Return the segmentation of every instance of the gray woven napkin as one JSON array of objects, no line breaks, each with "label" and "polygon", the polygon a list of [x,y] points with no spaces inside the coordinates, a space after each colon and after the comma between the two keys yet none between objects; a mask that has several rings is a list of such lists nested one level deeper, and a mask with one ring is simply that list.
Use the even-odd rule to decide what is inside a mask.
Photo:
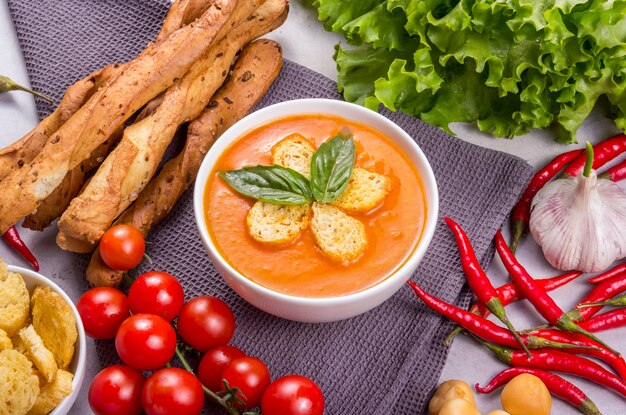
[{"label": "gray woven napkin", "polygon": [[[149,253],[155,262],[148,268],[167,270],[182,280],[188,298],[202,294],[219,296],[232,306],[237,319],[237,328],[233,343],[249,354],[267,362],[274,378],[291,373],[300,373],[315,379],[325,392],[327,415],[373,414],[378,415],[422,413],[448,355],[441,342],[451,328],[450,324],[424,307],[406,286],[389,300],[370,312],[343,322],[316,325],[291,322],[264,313],[244,302],[220,278],[204,252],[193,219],[192,192],[187,192],[171,214],[149,236]],[[467,231],[484,266],[492,259],[491,239],[504,221],[532,173],[531,167],[516,157],[470,145],[408,115],[383,111],[384,115],[398,124],[416,140],[432,164],[440,191],[440,220],[429,250],[413,278],[439,298],[465,306],[469,300],[454,240],[441,218],[450,216],[458,220]],[[68,85],[105,64],[131,58],[155,35],[167,9],[166,0],[8,0],[33,87],[57,99]],[[281,74],[257,108],[296,98],[317,97],[340,99],[334,82],[304,67],[287,61]],[[101,366],[119,362],[111,343],[101,341],[97,346]],[[38,100],[39,115],[45,117],[53,108]],[[84,269],[85,258],[77,259],[78,268]]]}]

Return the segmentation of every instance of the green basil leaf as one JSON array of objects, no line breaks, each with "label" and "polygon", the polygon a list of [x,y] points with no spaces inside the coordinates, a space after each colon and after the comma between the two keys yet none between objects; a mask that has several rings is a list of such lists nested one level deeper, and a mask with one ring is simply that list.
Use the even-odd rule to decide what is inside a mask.
[{"label": "green basil leaf", "polygon": [[311,191],[309,180],[299,173],[291,169],[277,165],[267,166],[258,165],[254,167],[247,167],[242,169],[226,171],[220,171],[218,174],[237,192],[264,202],[276,204],[289,205],[298,205],[310,203],[313,198]]},{"label": "green basil leaf", "polygon": [[354,141],[352,137],[345,139],[339,136],[337,136],[319,146],[317,150],[313,155],[311,161],[311,190],[316,200],[322,203],[328,203],[337,199],[344,191],[347,185],[353,170],[355,160],[356,152]]}]

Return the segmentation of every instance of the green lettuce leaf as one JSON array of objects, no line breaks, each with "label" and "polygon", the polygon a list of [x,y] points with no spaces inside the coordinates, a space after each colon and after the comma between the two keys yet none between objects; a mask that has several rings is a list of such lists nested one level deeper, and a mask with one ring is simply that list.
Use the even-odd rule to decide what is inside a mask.
[{"label": "green lettuce leaf", "polygon": [[612,109],[609,114],[622,129],[626,123],[626,0],[549,0],[542,2],[530,0],[399,0],[373,1],[315,0],[314,5],[327,29],[343,34],[352,47],[337,46],[335,57],[338,69],[338,85],[346,100],[375,109],[381,104],[392,110],[407,112],[448,131],[450,122],[474,122],[479,129],[504,137],[513,137],[537,128],[551,128],[559,142],[575,142],[577,130],[602,96],[607,97]]}]

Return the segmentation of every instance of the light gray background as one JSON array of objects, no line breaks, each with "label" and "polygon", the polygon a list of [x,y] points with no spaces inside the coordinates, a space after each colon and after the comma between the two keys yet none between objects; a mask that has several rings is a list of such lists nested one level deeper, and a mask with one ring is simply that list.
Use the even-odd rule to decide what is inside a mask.
[{"label": "light gray background", "polygon": [[[281,43],[286,58],[306,66],[336,80],[336,69],[333,59],[334,45],[342,40],[340,36],[326,32],[316,18],[315,12],[303,5],[301,0],[292,1],[289,18],[282,27],[270,36]],[[498,139],[479,132],[470,125],[458,124],[452,128],[460,138],[478,145],[514,154],[526,160],[536,167],[544,164],[557,154],[575,147],[556,144],[548,132],[538,131],[512,140]],[[464,336],[457,336],[440,380],[462,379],[473,385],[477,382],[483,384],[505,367],[486,351]],[[81,293],[70,290],[66,275],[72,264],[72,255],[61,250],[53,243],[57,227],[53,226],[41,233],[20,229],[22,236],[41,261],[41,273],[53,279],[68,291],[73,300],[77,300]],[[38,122],[33,99],[27,93],[0,94],[0,146],[8,145],[26,133]],[[6,2],[2,0],[0,4],[0,74],[6,75],[27,86],[28,79]],[[578,378],[567,377],[587,393],[605,415],[626,414],[626,401],[602,387]],[[534,276],[548,277],[559,274],[547,264],[539,248],[531,239],[527,238],[518,251],[518,257]],[[595,142],[617,132],[615,126],[598,111],[587,120],[579,132],[579,139],[581,143],[585,140]],[[553,293],[554,297],[563,308],[568,309],[575,305],[589,286],[581,280]],[[529,304],[516,304],[507,308],[513,322],[517,327],[527,327],[540,324],[540,320]],[[90,378],[96,373],[89,373],[71,414],[91,414],[86,398]],[[490,395],[476,397],[479,408],[484,415],[500,407],[499,391]],[[626,353],[626,327],[600,336],[622,352]],[[506,273],[497,258],[487,272],[496,286],[506,282]],[[26,266],[23,260],[7,248],[4,244],[0,244],[0,257],[10,264]],[[555,399],[552,414],[578,413],[574,409]],[[91,360],[96,359],[93,342],[89,340],[88,355]]]}]

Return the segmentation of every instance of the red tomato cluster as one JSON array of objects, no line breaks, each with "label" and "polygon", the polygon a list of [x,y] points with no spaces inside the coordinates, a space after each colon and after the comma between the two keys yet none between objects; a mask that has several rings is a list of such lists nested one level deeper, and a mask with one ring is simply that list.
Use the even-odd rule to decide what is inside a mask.
[{"label": "red tomato cluster", "polygon": [[[235,331],[235,318],[229,306],[218,298],[207,296],[196,297],[185,303],[183,288],[176,278],[164,272],[151,271],[141,275],[131,285],[128,296],[119,290],[107,287],[94,288],[85,293],[78,301],[77,306],[87,334],[96,339],[115,339],[116,350],[124,365],[116,365],[104,369],[94,378],[89,391],[89,404],[96,415],[139,415],[143,411],[149,415],[194,415],[200,413],[204,405],[205,393],[203,386],[219,396],[236,394],[228,400],[217,403],[241,409],[253,408],[261,405],[262,415],[323,415],[324,399],[321,389],[310,379],[297,375],[286,376],[271,383],[270,371],[261,360],[249,356],[229,343]],[[203,354],[197,371],[198,377],[189,371],[172,367],[165,367],[176,354],[176,331],[171,323],[175,318],[178,333],[184,342]],[[141,371],[155,371],[147,379]]]}]

